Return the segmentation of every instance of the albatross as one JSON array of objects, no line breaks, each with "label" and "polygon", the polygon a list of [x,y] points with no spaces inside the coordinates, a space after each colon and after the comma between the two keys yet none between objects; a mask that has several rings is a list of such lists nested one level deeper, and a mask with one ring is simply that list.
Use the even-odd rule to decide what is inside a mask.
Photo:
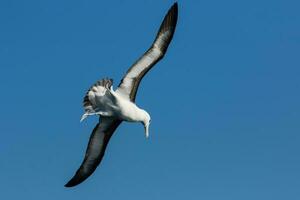
[{"label": "albatross", "polygon": [[146,138],[149,138],[149,127],[151,119],[149,113],[135,104],[135,101],[138,88],[142,79],[146,74],[157,62],[163,58],[173,37],[177,21],[178,11],[178,7],[177,3],[174,3],[165,16],[154,41],[150,48],[130,67],[121,81],[117,89],[113,91],[113,80],[109,78],[105,78],[96,82],[87,92],[83,101],[84,113],[82,116],[81,121],[90,116],[95,115],[100,116],[99,122],[93,130],[91,135],[89,141],[83,162],[73,177],[64,187],[72,187],[81,183],[89,177],[95,170],[100,163],[104,155],[106,147],[111,137],[116,129],[123,121],[132,122],[139,122],[143,124],[145,131]]}]

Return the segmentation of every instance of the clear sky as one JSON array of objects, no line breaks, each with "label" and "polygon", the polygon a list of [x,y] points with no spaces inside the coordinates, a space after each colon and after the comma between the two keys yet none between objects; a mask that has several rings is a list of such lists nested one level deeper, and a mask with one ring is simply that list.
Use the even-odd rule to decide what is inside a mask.
[{"label": "clear sky", "polygon": [[167,55],[143,80],[137,98],[138,105],[148,111],[152,117],[149,140],[145,139],[142,125],[125,123],[120,126],[111,140],[102,164],[90,178],[82,184],[71,189],[63,187],[81,164],[90,134],[97,121],[97,117],[92,117],[82,123],[78,123],[82,114],[82,99],[89,86],[99,79],[109,76],[115,80],[115,88],[127,69],[151,44],[163,17],[174,1],[169,0],[163,1],[128,1],[116,0],[103,2],[98,0],[86,1],[69,0],[31,1],[1,0],[0,5],[0,89],[1,93],[0,138],[0,198],[7,200],[51,200],[55,199],[90,200],[98,199],[115,200],[123,199],[138,200],[180,200],[184,199],[195,200],[265,200],[300,199],[300,40],[300,1],[261,0],[243,1],[238,0],[188,1],[179,1],[179,19],[177,29]]}]

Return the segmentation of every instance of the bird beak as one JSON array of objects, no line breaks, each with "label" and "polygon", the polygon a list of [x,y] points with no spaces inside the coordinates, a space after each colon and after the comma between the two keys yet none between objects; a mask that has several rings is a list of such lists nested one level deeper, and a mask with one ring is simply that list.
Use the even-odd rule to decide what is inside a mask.
[{"label": "bird beak", "polygon": [[148,140],[149,136],[149,124],[145,124],[144,126],[145,130],[145,135]]}]

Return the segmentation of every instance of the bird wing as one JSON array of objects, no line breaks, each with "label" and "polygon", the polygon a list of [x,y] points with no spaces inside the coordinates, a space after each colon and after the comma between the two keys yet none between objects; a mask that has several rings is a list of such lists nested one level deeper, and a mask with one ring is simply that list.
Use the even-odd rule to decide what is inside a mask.
[{"label": "bird wing", "polygon": [[114,118],[108,117],[101,117],[101,122],[98,123],[94,129],[91,135],[85,155],[84,159],[80,167],[77,171],[73,177],[65,186],[66,187],[71,187],[75,186],[79,184],[89,177],[95,170],[100,163],[104,155],[106,147],[108,143],[110,138],[116,129],[120,124],[122,121],[119,120]]},{"label": "bird wing", "polygon": [[151,47],[145,52],[143,56],[138,59],[129,69],[119,85],[118,89],[115,91],[134,102],[138,88],[140,82],[144,76],[159,60],[163,58],[163,57],[166,52],[174,33],[177,21],[178,11],[178,6],[176,2],[169,10],[165,17],[162,23],[155,39]]}]

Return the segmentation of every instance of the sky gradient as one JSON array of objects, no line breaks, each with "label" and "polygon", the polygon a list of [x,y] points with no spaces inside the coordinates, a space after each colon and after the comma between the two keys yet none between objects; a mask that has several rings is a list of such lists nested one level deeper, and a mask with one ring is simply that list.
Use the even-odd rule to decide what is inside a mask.
[{"label": "sky gradient", "polygon": [[178,0],[179,8],[178,26],[165,58],[155,66],[142,81],[137,97],[137,104],[151,113],[150,140],[145,139],[142,124],[123,123],[112,137],[101,165],[89,179],[79,186],[72,188],[63,187],[78,168],[82,160],[90,134],[97,121],[97,117],[91,117],[82,123],[78,123],[83,112],[82,100],[87,89],[97,80],[106,77],[113,77],[115,88],[126,71],[151,44],[165,14],[174,1],[95,1],[57,1],[31,1],[1,0],[0,5],[0,86],[1,96],[0,135],[0,177],[1,199],[12,200],[22,199],[39,200],[61,199],[84,200],[102,199],[113,200],[125,199],[138,200],[184,199],[195,200],[203,199],[208,200],[265,200],[300,199],[300,78],[300,26],[299,1],[261,0],[246,1],[230,0],[196,1]]}]

